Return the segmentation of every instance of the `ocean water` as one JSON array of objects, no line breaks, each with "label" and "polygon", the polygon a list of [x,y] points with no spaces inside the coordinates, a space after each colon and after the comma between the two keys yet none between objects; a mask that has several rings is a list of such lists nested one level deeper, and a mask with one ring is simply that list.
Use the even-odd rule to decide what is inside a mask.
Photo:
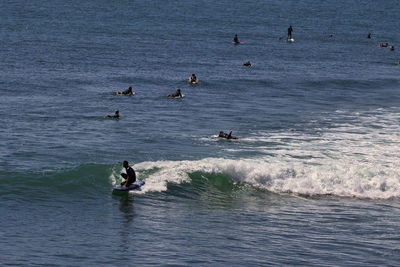
[{"label": "ocean water", "polygon": [[[255,266],[286,265],[324,266],[397,266],[400,259],[400,84],[398,16],[400,9],[396,1],[272,1],[253,0],[233,1],[187,0],[165,1],[59,1],[2,1],[0,7],[0,266],[170,265]],[[147,183],[142,189],[121,197],[111,195],[112,188],[121,182],[122,160],[128,160],[140,179]],[[236,141],[221,140],[213,136],[222,130],[240,138]],[[116,96],[115,91],[130,87],[137,93],[133,96]],[[288,25],[293,25],[295,43],[285,43]],[[103,118],[118,108],[123,117],[119,120]],[[181,99],[167,99],[178,87],[186,97]],[[186,80],[194,72],[199,80],[199,85],[189,85]],[[395,50],[377,47],[383,41],[395,46]],[[244,44],[232,45],[235,33]],[[252,61],[252,67],[241,67],[242,62]]]}]

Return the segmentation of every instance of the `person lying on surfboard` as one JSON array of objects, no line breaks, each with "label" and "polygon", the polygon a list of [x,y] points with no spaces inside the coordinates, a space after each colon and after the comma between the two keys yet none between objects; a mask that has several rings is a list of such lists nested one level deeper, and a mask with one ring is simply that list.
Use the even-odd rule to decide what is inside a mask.
[{"label": "person lying on surfboard", "polygon": [[132,184],[136,181],[136,175],[134,170],[129,166],[128,161],[124,160],[126,161],[123,161],[123,167],[125,168],[126,172],[127,173],[121,173],[121,176],[126,180],[120,184],[123,188],[127,187],[131,188],[135,188],[135,185]]},{"label": "person lying on surfboard", "polygon": [[223,138],[225,138],[229,140],[230,139],[240,139],[236,137],[232,137],[232,130],[230,130],[229,134],[225,133],[222,131],[220,131],[218,137]]},{"label": "person lying on surfboard", "polygon": [[189,82],[193,84],[198,82],[197,78],[195,74],[192,74],[190,78],[189,77]]},{"label": "person lying on surfboard", "polygon": [[133,95],[132,88],[133,87],[130,87],[124,91],[121,92],[117,91],[116,94],[119,95]]},{"label": "person lying on surfboard", "polygon": [[178,88],[174,94],[169,94],[168,97],[172,98],[179,97],[183,97],[182,93],[181,95],[181,90],[179,89]]},{"label": "person lying on surfboard", "polygon": [[119,111],[120,110],[116,109],[114,115],[107,115],[106,118],[113,118],[117,119],[121,118],[120,113],[119,115]]},{"label": "person lying on surfboard", "polygon": [[251,66],[251,62],[249,61],[248,61],[244,63],[243,62],[242,66]]}]

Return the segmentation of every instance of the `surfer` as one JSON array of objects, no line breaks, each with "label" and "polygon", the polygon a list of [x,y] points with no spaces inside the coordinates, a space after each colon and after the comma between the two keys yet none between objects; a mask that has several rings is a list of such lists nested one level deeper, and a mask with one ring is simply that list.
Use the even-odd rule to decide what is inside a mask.
[{"label": "surfer", "polygon": [[392,51],[396,50],[395,49],[393,45],[392,45],[390,49]]},{"label": "surfer", "polygon": [[236,137],[232,137],[232,130],[230,130],[229,134],[225,133],[222,131],[220,131],[218,137],[228,139],[228,140],[231,139],[240,139]]},{"label": "surfer", "polygon": [[379,47],[389,47],[389,44],[387,43],[381,43],[380,42]]},{"label": "surfer", "polygon": [[134,170],[129,166],[128,161],[124,160],[126,161],[123,161],[123,167],[125,168],[126,172],[127,173],[121,173],[121,175],[125,180],[125,181],[121,183],[121,185],[124,189],[124,187],[135,188],[135,185],[132,184],[136,181],[136,175]]},{"label": "surfer", "polygon": [[124,91],[120,92],[118,90],[116,94],[119,95],[133,95],[132,88],[133,87],[130,87]]},{"label": "surfer", "polygon": [[367,38],[370,39],[371,39],[371,33],[368,33],[368,34]]},{"label": "surfer", "polygon": [[292,39],[292,35],[293,29],[291,25],[290,25],[288,29],[288,31],[287,40]]},{"label": "surfer", "polygon": [[251,66],[251,62],[249,61],[248,61],[244,63],[243,62],[242,66]]},{"label": "surfer", "polygon": [[197,83],[198,81],[196,75],[193,73],[189,79],[189,82],[193,84]]},{"label": "surfer", "polygon": [[121,118],[120,113],[119,115],[119,111],[120,110],[116,109],[114,115],[107,115],[106,118],[113,118],[117,119]]},{"label": "surfer", "polygon": [[238,44],[241,42],[239,42],[237,34],[235,34],[233,41],[234,44]]},{"label": "surfer", "polygon": [[169,94],[168,97],[172,98],[181,97],[182,99],[183,95],[181,94],[181,90],[179,89],[178,88],[174,94]]}]

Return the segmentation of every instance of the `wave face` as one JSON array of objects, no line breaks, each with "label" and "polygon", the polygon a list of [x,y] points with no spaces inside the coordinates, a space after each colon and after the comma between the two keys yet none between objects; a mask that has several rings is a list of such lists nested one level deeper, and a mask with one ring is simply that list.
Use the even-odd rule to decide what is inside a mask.
[{"label": "wave face", "polygon": [[[294,131],[283,134],[276,132],[257,132],[254,136],[241,140],[241,153],[247,149],[259,152],[256,157],[242,158],[238,159],[208,158],[192,161],[167,161],[143,162],[135,165],[140,178],[146,180],[146,184],[141,193],[152,191],[159,192],[168,190],[168,183],[178,183],[189,182],[193,173],[201,173],[205,177],[227,176],[233,183],[243,183],[276,193],[289,193],[305,195],[332,195],[344,197],[350,197],[380,199],[398,198],[400,194],[400,155],[398,151],[400,140],[399,113],[384,113],[377,110],[372,113],[362,114],[356,113],[345,115],[338,111],[322,123],[317,124],[325,126],[311,132],[303,131]],[[341,116],[340,122],[335,121],[335,116]]]}]

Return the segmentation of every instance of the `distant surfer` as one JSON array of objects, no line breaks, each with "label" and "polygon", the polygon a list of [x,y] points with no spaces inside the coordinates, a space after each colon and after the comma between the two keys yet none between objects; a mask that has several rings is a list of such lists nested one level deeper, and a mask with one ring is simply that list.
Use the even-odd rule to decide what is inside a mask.
[{"label": "distant surfer", "polygon": [[134,170],[129,166],[128,161],[124,160],[126,161],[123,161],[123,167],[125,168],[126,172],[127,173],[121,173],[121,176],[126,180],[120,184],[123,188],[127,187],[131,188],[135,188],[135,185],[132,184],[136,181],[136,175]]},{"label": "distant surfer", "polygon": [[391,52],[392,51],[396,50],[395,49],[393,45],[390,47]]},{"label": "distant surfer", "polygon": [[189,79],[188,78],[189,83],[193,84],[197,84],[198,82],[196,75],[193,73]]},{"label": "distant surfer", "polygon": [[368,33],[367,38],[370,39],[371,39],[371,33]]},{"label": "distant surfer", "polygon": [[120,113],[119,115],[119,111],[120,110],[116,109],[114,115],[107,115],[106,118],[113,118],[117,119],[121,118]]},{"label": "distant surfer", "polygon": [[130,87],[124,91],[121,92],[117,91],[116,94],[119,95],[133,95],[132,88],[133,87]]},{"label": "distant surfer", "polygon": [[174,94],[169,94],[168,97],[171,98],[176,98],[181,97],[182,99],[183,95],[181,94],[181,90],[179,89],[178,88]]},{"label": "distant surfer", "polygon": [[290,25],[288,29],[288,31],[287,40],[288,40],[292,39],[292,35],[293,29],[291,25]]},{"label": "distant surfer", "polygon": [[238,37],[236,33],[233,40],[234,45],[235,44],[239,44],[240,43]]},{"label": "distant surfer", "polygon": [[382,47],[389,47],[389,43],[381,43],[377,46]]},{"label": "distant surfer", "polygon": [[251,66],[251,62],[249,61],[248,61],[244,63],[243,62],[242,66]]},{"label": "distant surfer", "polygon": [[232,130],[230,130],[229,134],[225,133],[222,131],[220,131],[218,137],[220,138],[224,138],[229,140],[232,139],[240,139],[236,137],[232,137]]}]

